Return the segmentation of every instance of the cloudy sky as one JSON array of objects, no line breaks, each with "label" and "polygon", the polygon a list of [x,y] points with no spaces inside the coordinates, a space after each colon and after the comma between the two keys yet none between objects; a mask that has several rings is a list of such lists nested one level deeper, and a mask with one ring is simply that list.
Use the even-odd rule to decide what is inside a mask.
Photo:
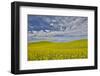
[{"label": "cloudy sky", "polygon": [[70,31],[68,32],[74,31],[78,31],[85,32],[86,34],[87,30],[87,20],[88,22],[87,17],[83,17],[73,16],[40,16],[36,15],[38,16],[34,15],[29,15],[28,18],[28,31],[39,31],[43,30],[45,33],[46,30],[55,31]]},{"label": "cloudy sky", "polygon": [[[65,36],[66,35],[76,36],[74,35],[78,36],[76,35],[83,36],[81,35],[86,36],[87,36],[88,28],[88,17],[73,16],[51,16],[47,15],[49,16],[45,15],[28,15],[28,32],[38,32],[42,32],[42,34],[41,33],[39,34],[43,35],[44,37],[43,32],[46,34],[48,32],[53,32],[56,34],[58,33],[56,33],[54,32],[58,32],[61,34],[63,33],[61,33],[59,32],[63,32]],[[48,33],[48,37],[50,34]]]}]

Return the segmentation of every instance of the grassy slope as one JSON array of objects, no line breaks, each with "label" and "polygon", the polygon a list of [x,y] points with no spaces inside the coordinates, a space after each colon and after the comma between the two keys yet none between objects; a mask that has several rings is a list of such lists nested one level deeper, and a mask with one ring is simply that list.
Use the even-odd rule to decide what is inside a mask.
[{"label": "grassy slope", "polygon": [[28,46],[28,60],[50,60],[65,59],[76,59],[87,58],[88,53],[87,48],[88,48],[87,45],[88,47],[87,40],[85,39],[81,40],[78,40],[70,42],[57,42],[59,43],[55,42],[49,42],[45,41],[37,42],[29,43]]}]

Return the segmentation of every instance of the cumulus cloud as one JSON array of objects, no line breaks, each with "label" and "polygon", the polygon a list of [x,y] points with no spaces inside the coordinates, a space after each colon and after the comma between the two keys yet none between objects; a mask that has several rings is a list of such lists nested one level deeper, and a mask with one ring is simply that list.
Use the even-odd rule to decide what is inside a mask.
[{"label": "cumulus cloud", "polygon": [[87,36],[88,28],[88,17],[71,16],[38,16],[32,15],[34,16],[30,15],[32,16],[28,16],[28,30],[29,34],[28,34],[29,36],[40,37],[48,37],[63,36],[83,36],[81,35],[85,36],[83,35]]}]

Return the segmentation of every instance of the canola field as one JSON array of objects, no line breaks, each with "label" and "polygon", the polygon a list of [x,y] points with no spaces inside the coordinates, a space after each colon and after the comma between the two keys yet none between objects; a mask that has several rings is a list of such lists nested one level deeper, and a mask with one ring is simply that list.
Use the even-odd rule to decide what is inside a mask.
[{"label": "canola field", "polygon": [[46,41],[34,42],[28,43],[28,61],[33,61],[36,60],[34,61],[39,60],[56,60],[71,59],[81,59],[88,58],[88,40],[86,39],[80,39],[82,40],[78,40],[67,42],[52,42]]}]

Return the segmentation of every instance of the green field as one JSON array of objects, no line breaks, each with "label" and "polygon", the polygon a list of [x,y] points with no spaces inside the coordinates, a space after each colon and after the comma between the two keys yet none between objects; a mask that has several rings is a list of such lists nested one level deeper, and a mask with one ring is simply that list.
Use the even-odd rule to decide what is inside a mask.
[{"label": "green field", "polygon": [[28,59],[29,61],[36,60],[53,60],[68,59],[81,59],[89,57],[88,56],[88,40],[86,39],[81,39],[83,40],[79,40],[68,42],[50,42],[46,41],[36,42],[28,43]]}]

